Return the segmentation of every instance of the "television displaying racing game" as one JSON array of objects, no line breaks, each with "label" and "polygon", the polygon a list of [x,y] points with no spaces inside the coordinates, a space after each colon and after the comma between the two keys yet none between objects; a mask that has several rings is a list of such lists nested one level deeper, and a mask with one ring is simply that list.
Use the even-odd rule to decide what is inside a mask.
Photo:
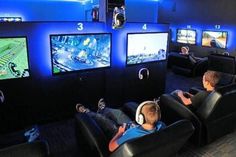
[{"label": "television displaying racing game", "polygon": [[202,32],[202,46],[217,48],[220,48],[225,49],[227,45],[227,39],[228,33],[225,31],[209,31],[207,30]]},{"label": "television displaying racing game", "polygon": [[166,55],[168,44],[168,33],[166,32],[146,32],[144,33],[128,33],[127,36],[127,51],[126,64],[129,65],[139,64],[144,63],[157,61],[164,60],[166,59]]},{"label": "television displaying racing game", "polygon": [[178,43],[191,44],[196,44],[196,30],[190,29],[177,29],[177,41]]},{"label": "television displaying racing game", "polygon": [[52,69],[53,74],[59,74],[68,72],[72,72],[82,70],[88,70],[101,68],[110,67],[111,61],[111,33],[94,33],[92,34],[68,34],[50,35],[51,53],[52,66],[53,70]]},{"label": "television displaying racing game", "polygon": [[28,55],[27,42],[27,38],[25,37],[0,37],[0,80],[12,79],[19,78],[29,77],[29,66]]}]

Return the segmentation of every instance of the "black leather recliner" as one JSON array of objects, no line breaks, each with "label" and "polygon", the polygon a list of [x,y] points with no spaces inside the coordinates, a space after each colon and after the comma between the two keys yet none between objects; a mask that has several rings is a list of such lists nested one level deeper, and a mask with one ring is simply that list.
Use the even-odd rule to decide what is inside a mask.
[{"label": "black leather recliner", "polygon": [[168,56],[168,68],[172,69],[172,70],[174,73],[183,75],[188,76],[199,76],[203,74],[207,69],[207,57],[203,58],[198,58],[197,60],[192,57],[192,55],[183,55],[175,52],[171,52]]},{"label": "black leather recliner", "polygon": [[211,92],[209,96],[206,99],[196,111],[192,111],[188,108],[175,99],[171,94],[163,94],[160,98],[160,106],[162,110],[165,114],[162,114],[162,119],[169,123],[179,120],[184,118],[190,120],[193,124],[195,128],[194,133],[191,138],[191,141],[197,145],[202,145],[207,144],[211,142],[224,135],[233,131],[236,125],[235,120],[236,122],[236,107],[235,103],[236,97],[236,84],[232,84],[227,86],[221,87]]},{"label": "black leather recliner", "polygon": [[235,56],[231,56],[219,54],[212,54],[208,56],[208,70],[210,70],[217,71],[222,73],[222,77],[219,83],[218,82],[218,86],[223,86],[228,85],[234,83],[235,83],[236,65],[236,60]]},{"label": "black leather recliner", "polygon": [[194,130],[194,128],[191,122],[187,120],[181,120],[173,123],[166,128],[158,132],[147,135],[139,138],[133,139],[121,145],[118,149],[111,153],[109,152],[108,147],[109,140],[100,127],[98,123],[93,119],[86,114],[82,113],[78,113],[75,115],[76,129],[76,135],[78,144],[86,154],[87,156],[114,157],[157,157],[159,156],[164,157],[168,157],[173,156],[177,153],[192,134]]}]

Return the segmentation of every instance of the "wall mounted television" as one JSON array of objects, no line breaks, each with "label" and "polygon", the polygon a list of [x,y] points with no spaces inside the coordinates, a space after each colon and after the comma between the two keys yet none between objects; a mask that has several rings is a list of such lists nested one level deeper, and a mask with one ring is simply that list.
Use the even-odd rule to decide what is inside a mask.
[{"label": "wall mounted television", "polygon": [[196,44],[196,34],[197,36],[196,30],[190,29],[177,29],[177,35],[176,33],[177,37],[176,38],[178,43],[191,44]]},{"label": "wall mounted television", "polygon": [[111,65],[111,33],[88,33],[84,34],[58,34],[50,35],[51,58],[52,66],[52,74],[59,74],[69,72],[73,72],[83,70],[89,70],[110,67]]},{"label": "wall mounted television", "polygon": [[29,71],[28,49],[27,42],[27,37],[23,36],[21,37],[0,37],[0,80],[12,79],[29,77],[30,76]]},{"label": "wall mounted television", "polygon": [[126,61],[126,65],[132,65],[151,62],[157,61],[164,60],[166,59],[166,54],[168,46],[168,34],[170,33],[164,32],[146,32],[142,33],[127,33],[127,44]]},{"label": "wall mounted television", "polygon": [[220,48],[225,49],[227,45],[227,41],[228,33],[227,31],[215,31],[209,30],[206,30],[202,31],[202,46],[217,48]]}]

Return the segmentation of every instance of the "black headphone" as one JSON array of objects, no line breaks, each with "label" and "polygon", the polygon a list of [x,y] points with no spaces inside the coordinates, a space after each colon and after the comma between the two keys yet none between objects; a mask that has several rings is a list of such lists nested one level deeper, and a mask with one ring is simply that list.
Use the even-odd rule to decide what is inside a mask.
[{"label": "black headphone", "polygon": [[138,107],[136,111],[136,114],[135,119],[137,123],[141,125],[145,123],[145,117],[143,113],[141,112],[144,105],[148,104],[149,103],[157,104],[156,105],[156,110],[158,114],[158,120],[157,120],[158,122],[161,118],[161,111],[159,106],[157,102],[155,101],[145,101],[141,103]]},{"label": "black headphone", "polygon": [[149,77],[149,70],[146,68],[141,68],[139,71],[138,76],[141,81],[144,77],[144,74],[143,76],[142,71],[146,71],[147,77],[148,79]]}]

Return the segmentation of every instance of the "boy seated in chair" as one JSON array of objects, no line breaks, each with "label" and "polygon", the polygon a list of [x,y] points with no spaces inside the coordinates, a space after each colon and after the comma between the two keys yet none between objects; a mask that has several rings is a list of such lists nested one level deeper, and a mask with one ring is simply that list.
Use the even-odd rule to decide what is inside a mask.
[{"label": "boy seated in chair", "polygon": [[202,83],[205,90],[199,91],[197,94],[193,95],[187,92],[183,92],[182,90],[177,90],[171,93],[173,95],[176,97],[177,95],[177,100],[181,101],[184,105],[190,107],[190,109],[195,110],[199,107],[206,98],[215,88],[220,79],[221,76],[219,72],[209,70],[205,72],[202,79]]},{"label": "boy seated in chair", "polygon": [[[136,114],[135,119],[138,124],[130,123],[130,122],[122,124],[119,128],[115,130],[113,128],[113,132],[116,133],[113,137],[109,143],[109,150],[112,152],[117,149],[120,145],[131,139],[140,137],[160,130],[166,127],[164,123],[160,121],[161,115],[161,113],[159,105],[154,101],[143,101],[138,107],[136,111]],[[101,114],[100,118],[100,122],[103,118],[103,122],[107,121],[107,125],[106,123],[104,127],[109,127],[109,125],[115,125],[113,124],[108,124],[114,121],[108,118],[107,116],[100,113],[95,113],[89,110],[83,106],[82,105],[78,106],[77,104],[77,110],[78,112],[85,111],[87,111],[83,113],[86,113],[95,118],[95,114]],[[104,110],[106,108],[110,110],[112,112],[119,109],[114,109],[108,108],[104,106]],[[103,124],[105,123],[98,123],[101,125],[101,128],[104,128]]]}]

